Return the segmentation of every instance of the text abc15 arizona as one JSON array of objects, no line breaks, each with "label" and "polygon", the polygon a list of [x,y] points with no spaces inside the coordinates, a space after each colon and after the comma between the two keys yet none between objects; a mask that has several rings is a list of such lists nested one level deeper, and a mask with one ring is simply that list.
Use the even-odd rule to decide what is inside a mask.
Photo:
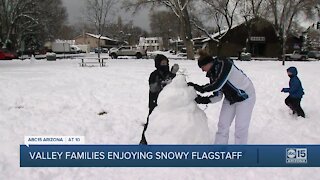
[{"label": "text abc15 arizona", "polygon": [[286,163],[307,163],[307,148],[286,148]]}]

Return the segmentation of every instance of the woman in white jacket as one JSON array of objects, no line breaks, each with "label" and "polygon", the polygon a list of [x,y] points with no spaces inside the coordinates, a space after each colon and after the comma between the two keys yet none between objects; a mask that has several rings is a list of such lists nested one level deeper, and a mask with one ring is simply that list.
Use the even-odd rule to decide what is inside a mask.
[{"label": "woman in white jacket", "polygon": [[234,65],[232,61],[225,59],[222,60],[217,58],[214,59],[205,52],[200,50],[199,54],[198,65],[203,71],[208,72],[206,76],[210,79],[210,83],[202,86],[189,82],[188,85],[194,87],[196,91],[202,93],[209,92],[213,92],[213,95],[205,97],[199,95],[195,100],[199,104],[205,104],[214,103],[219,101],[225,96],[220,114],[217,133],[215,139],[215,144],[228,144],[230,126],[235,118],[235,144],[247,144],[248,138],[248,131],[252,113],[256,99],[254,86],[250,79],[239,69]]}]

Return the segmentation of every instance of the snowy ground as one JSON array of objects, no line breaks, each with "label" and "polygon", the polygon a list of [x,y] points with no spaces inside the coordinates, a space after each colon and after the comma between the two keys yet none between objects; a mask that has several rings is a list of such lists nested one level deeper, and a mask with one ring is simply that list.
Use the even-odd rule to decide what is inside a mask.
[{"label": "snowy ground", "polygon": [[[123,60],[109,60],[106,67],[79,67],[80,60],[60,60],[53,62],[48,62],[44,60],[6,61],[0,61],[0,142],[1,146],[0,161],[0,179],[161,179],[225,179],[229,180],[242,179],[288,179],[292,180],[303,179],[319,179],[320,168],[19,168],[19,145],[23,144],[24,136],[31,135],[74,135],[85,136],[87,144],[137,144],[140,139],[142,130],[148,111],[147,105],[148,99],[148,76],[154,69],[153,60],[122,59]],[[320,62],[287,62],[287,66],[281,66],[281,62],[263,62],[259,61],[243,62],[236,61],[237,65],[251,78],[256,88],[257,100],[253,115],[249,136],[249,144],[320,144],[320,122],[320,84],[318,79],[320,75]],[[283,102],[287,95],[280,92],[283,87],[287,87],[289,79],[285,69],[292,65],[296,66],[299,71],[299,76],[306,92],[302,104],[307,116],[306,120],[292,116]],[[197,66],[195,61],[173,60],[169,64],[177,63],[188,72],[187,80],[204,84],[208,81],[203,73]],[[221,105],[220,103],[207,106],[199,107],[205,109],[208,119],[210,133],[214,135]],[[235,129],[231,129],[230,142],[234,142],[233,133]],[[97,115],[101,110],[108,113],[102,116]]]}]

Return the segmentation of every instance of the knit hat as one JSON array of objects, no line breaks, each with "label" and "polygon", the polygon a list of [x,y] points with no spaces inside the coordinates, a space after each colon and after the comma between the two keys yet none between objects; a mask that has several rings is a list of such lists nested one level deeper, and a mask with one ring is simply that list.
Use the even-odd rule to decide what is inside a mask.
[{"label": "knit hat", "polygon": [[210,63],[214,61],[214,59],[205,51],[201,49],[198,51],[198,53],[200,56],[198,59],[198,65],[200,69],[201,67]]}]

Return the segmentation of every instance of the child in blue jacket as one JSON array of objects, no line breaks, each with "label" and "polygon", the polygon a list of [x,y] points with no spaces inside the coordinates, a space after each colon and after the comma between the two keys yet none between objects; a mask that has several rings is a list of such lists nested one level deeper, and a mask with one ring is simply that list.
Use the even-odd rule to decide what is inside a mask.
[{"label": "child in blue jacket", "polygon": [[293,112],[293,114],[297,114],[297,115],[302,117],[305,118],[305,114],[303,110],[300,105],[302,97],[303,97],[304,93],[302,85],[300,80],[297,75],[298,75],[298,72],[296,68],[295,67],[291,67],[287,69],[288,76],[290,77],[289,86],[289,88],[283,88],[281,92],[289,93],[289,96],[285,99],[285,103]]}]

